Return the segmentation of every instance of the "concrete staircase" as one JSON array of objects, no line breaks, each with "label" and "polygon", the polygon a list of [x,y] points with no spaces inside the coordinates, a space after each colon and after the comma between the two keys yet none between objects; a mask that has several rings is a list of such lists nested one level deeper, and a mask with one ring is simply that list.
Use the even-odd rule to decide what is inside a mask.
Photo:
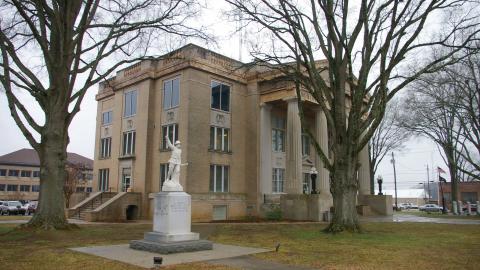
[{"label": "concrete staircase", "polygon": [[87,213],[91,212],[98,208],[115,196],[118,193],[112,192],[98,192],[78,204],[74,207],[70,209],[68,214],[69,218],[82,220],[86,220]]}]

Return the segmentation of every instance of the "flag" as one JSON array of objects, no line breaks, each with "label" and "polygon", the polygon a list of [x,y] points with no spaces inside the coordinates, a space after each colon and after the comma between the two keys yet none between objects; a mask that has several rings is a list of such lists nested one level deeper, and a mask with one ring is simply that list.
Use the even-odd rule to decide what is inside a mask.
[{"label": "flag", "polygon": [[446,183],[447,182],[446,179],[439,175],[439,182],[443,182]]},{"label": "flag", "polygon": [[443,174],[441,173],[445,174],[447,172],[442,169],[443,168],[437,167],[437,170],[439,174]]}]

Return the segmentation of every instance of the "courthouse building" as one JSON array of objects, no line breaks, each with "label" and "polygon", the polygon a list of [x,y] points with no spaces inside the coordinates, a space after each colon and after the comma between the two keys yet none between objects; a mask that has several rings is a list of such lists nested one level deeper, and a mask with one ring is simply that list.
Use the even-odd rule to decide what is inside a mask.
[{"label": "courthouse building", "polygon": [[[143,61],[117,72],[116,76],[101,84],[96,98],[98,102],[94,167],[94,191],[117,194],[125,192],[139,195],[138,211],[140,217],[151,217],[153,210],[153,194],[160,191],[168,169],[169,151],[164,138],[168,136],[172,142],[180,139],[182,150],[182,164],[180,182],[186,192],[192,196],[192,220],[205,221],[227,219],[241,219],[247,216],[261,216],[274,205],[280,203],[281,194],[298,194],[311,193],[310,172],[313,166],[318,170],[317,190],[325,196],[329,195],[329,173],[323,166],[308,137],[302,131],[294,84],[286,80],[276,71],[260,66],[245,66],[240,62],[197,46],[189,44],[157,60]],[[323,149],[328,149],[328,133],[326,119],[316,102],[305,93],[304,104],[306,124],[303,129],[311,129]],[[360,160],[361,164],[359,175],[361,194],[370,194],[367,151],[362,151]],[[329,209],[332,204],[331,200],[324,200],[324,209]]]}]

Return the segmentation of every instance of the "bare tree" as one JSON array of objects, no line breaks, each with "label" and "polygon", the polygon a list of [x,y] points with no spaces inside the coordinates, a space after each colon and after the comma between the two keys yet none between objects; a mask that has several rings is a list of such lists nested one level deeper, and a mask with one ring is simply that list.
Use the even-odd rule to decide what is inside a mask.
[{"label": "bare tree", "polygon": [[403,106],[404,110],[401,116],[401,125],[405,128],[419,135],[427,137],[436,143],[445,162],[449,169],[452,186],[452,200],[456,201],[458,197],[459,170],[461,162],[461,155],[459,154],[463,149],[464,140],[461,135],[463,132],[463,127],[459,124],[457,108],[446,106],[446,102],[450,100],[454,103],[459,102],[459,96],[455,94],[454,89],[442,83],[441,73],[431,74],[425,78],[416,82],[411,89],[410,94],[405,100]]},{"label": "bare tree", "polygon": [[[65,1],[55,0],[44,1],[30,0],[5,0],[0,3],[0,50],[2,55],[0,63],[0,80],[6,94],[11,115],[27,140],[38,153],[40,160],[40,189],[38,210],[26,226],[32,227],[61,229],[69,226],[64,213],[64,201],[63,190],[65,177],[66,148],[69,142],[68,127],[79,110],[87,89],[103,80],[121,66],[145,58],[146,50],[154,43],[166,48],[168,41],[167,36],[179,38],[192,37],[207,38],[202,29],[190,26],[189,20],[197,14],[198,6],[194,0],[130,0],[120,1],[74,0]],[[44,119],[40,119],[31,113],[29,105],[22,100],[25,93],[34,99],[35,104],[43,113]]]},{"label": "bare tree", "polygon": [[70,201],[71,195],[75,193],[78,187],[81,183],[85,181],[85,172],[87,168],[84,164],[78,163],[79,164],[67,162],[65,171],[66,177],[64,183],[63,190],[65,201],[65,207],[68,208],[70,207]]},{"label": "bare tree", "polygon": [[[235,8],[234,13],[242,12],[249,28],[256,26],[261,35],[269,35],[273,37],[272,45],[267,50],[264,39],[260,41],[254,55],[260,62],[269,63],[271,68],[277,68],[295,82],[301,120],[303,120],[301,91],[309,92],[325,114],[330,131],[329,143],[332,147],[333,158],[329,161],[328,153],[324,153],[313,136],[309,133],[317,152],[331,175],[331,189],[335,211],[331,222],[326,231],[337,232],[345,230],[356,231],[360,229],[356,208],[356,197],[358,189],[358,153],[366,146],[382,119],[387,102],[399,91],[423,74],[433,72],[453,61],[451,57],[457,55],[462,47],[467,46],[478,33],[476,19],[478,6],[465,1],[429,0],[384,1],[364,0],[353,3],[346,0],[314,0],[301,2],[290,0],[225,0]],[[449,46],[452,50],[433,61],[423,59],[421,54],[426,47],[438,47]],[[449,23],[442,23],[440,28],[442,32],[435,36],[425,29],[431,20],[441,18],[444,12],[449,12]],[[471,33],[466,39],[458,40],[455,35],[459,30]],[[316,60],[319,55],[326,58],[325,64]]]},{"label": "bare tree", "polygon": [[[458,98],[452,99],[444,100],[445,106],[448,106],[456,112],[459,123],[463,128],[461,135],[464,139],[463,147],[459,153],[466,164],[460,168],[462,172],[474,178],[478,178],[478,172],[480,172],[480,54],[469,54],[466,58],[461,60],[453,66],[447,67],[441,71],[444,77],[441,83],[453,89],[453,94]],[[480,48],[480,44],[477,42],[477,48]]]},{"label": "bare tree", "polygon": [[397,101],[392,101],[387,106],[384,118],[375,131],[368,144],[369,156],[370,160],[369,164],[370,172],[370,182],[372,195],[374,191],[375,176],[378,166],[381,162],[387,153],[401,150],[410,135],[408,131],[399,124],[398,126],[399,116],[402,109],[400,105]]}]

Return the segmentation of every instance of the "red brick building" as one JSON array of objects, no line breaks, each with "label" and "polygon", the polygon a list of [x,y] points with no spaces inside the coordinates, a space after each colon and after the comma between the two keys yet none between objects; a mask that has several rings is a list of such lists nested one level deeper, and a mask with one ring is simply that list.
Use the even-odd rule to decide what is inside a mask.
[{"label": "red brick building", "polygon": [[[470,202],[475,204],[480,198],[480,182],[476,181],[477,182],[460,182],[458,186],[458,198],[464,203]],[[451,182],[441,183],[443,190],[446,205],[448,209],[451,209],[452,204],[451,203]],[[439,206],[442,202],[442,197],[440,185],[438,189],[439,193]]]}]

